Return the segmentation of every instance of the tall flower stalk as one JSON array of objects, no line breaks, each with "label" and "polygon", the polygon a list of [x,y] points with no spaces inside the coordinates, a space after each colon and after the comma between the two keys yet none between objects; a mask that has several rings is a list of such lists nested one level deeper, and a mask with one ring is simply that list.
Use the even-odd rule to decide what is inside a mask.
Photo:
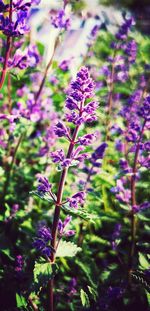
[{"label": "tall flower stalk", "polygon": [[[55,134],[59,137],[65,137],[69,142],[68,150],[66,156],[62,149],[50,153],[53,162],[58,164],[62,171],[59,182],[57,194],[55,202],[55,208],[52,227],[51,242],[51,250],[55,250],[55,251],[51,251],[51,253],[49,257],[52,265],[55,261],[55,256],[56,250],[57,242],[58,226],[60,217],[61,207],[64,203],[63,202],[63,196],[64,188],[69,167],[73,165],[82,161],[89,156],[85,153],[81,153],[85,147],[91,144],[96,139],[95,133],[91,134],[87,134],[83,136],[79,137],[79,132],[80,128],[84,123],[88,122],[88,123],[96,120],[96,108],[98,107],[98,103],[94,101],[86,103],[86,99],[93,97],[94,87],[93,81],[90,77],[87,67],[82,67],[78,73],[76,80],[72,82],[69,88],[68,95],[66,101],[66,107],[68,111],[65,116],[67,122],[72,123],[74,127],[73,133],[71,136],[71,130],[67,127],[62,122],[58,122],[55,127]],[[84,192],[79,192],[66,200],[71,208],[77,208],[78,204],[82,204],[84,202],[85,196]],[[52,279],[49,283],[49,310],[53,311],[54,307],[53,288],[54,280]],[[43,193],[49,191],[51,187],[45,179],[40,179],[41,186],[38,187],[38,191]],[[51,192],[51,196],[54,197]]]},{"label": "tall flower stalk", "polygon": [[[56,202],[54,215],[52,227],[52,240],[51,245],[55,250],[56,245],[58,226],[62,202],[64,187],[68,171],[69,165],[73,159],[75,154],[73,155],[74,150],[76,145],[80,143],[82,145],[88,145],[93,139],[93,135],[89,133],[89,137],[81,137],[79,141],[77,140],[78,134],[80,127],[83,123],[87,121],[91,121],[95,120],[95,109],[97,108],[97,104],[93,102],[89,103],[85,106],[85,102],[87,98],[89,98],[93,95],[94,85],[92,80],[89,76],[88,71],[86,67],[82,67],[77,75],[77,79],[71,83],[71,87],[69,91],[69,94],[66,101],[66,107],[69,109],[70,113],[66,115],[67,120],[75,125],[73,133],[71,137],[65,128],[60,129],[60,124],[57,124],[55,132],[59,136],[66,136],[70,141],[66,158],[66,162],[62,171],[59,183]],[[52,293],[53,281],[52,279],[50,282],[51,293],[50,291],[50,311],[53,311],[53,297]],[[51,257],[51,262],[54,262],[55,258],[55,254],[56,253],[52,252]],[[89,111],[93,114],[90,118]],[[55,162],[55,156],[53,152],[53,158]],[[82,146],[77,148],[82,150]],[[84,157],[83,153],[81,157]]]}]

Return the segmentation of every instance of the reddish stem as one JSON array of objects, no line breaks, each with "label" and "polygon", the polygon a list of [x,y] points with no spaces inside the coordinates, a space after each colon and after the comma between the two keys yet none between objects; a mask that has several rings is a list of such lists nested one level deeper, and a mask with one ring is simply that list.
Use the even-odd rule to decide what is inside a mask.
[{"label": "reddish stem", "polygon": [[[59,184],[58,188],[57,197],[57,203],[56,203],[54,215],[52,229],[52,241],[51,245],[54,249],[56,248],[56,244],[57,236],[59,218],[60,214],[62,200],[63,190],[64,192],[64,187],[68,170],[67,166],[66,168],[64,168],[61,175]],[[48,311],[52,311],[54,310],[54,306],[53,287],[53,279],[49,281],[49,302]],[[76,138],[78,133],[79,127],[80,126],[76,126],[76,127],[73,134],[72,140],[69,145],[67,156],[67,158],[71,158],[72,153],[74,148]],[[52,264],[54,262],[55,258],[55,254],[53,251],[50,259],[51,259]]]},{"label": "reddish stem", "polygon": [[136,204],[136,179],[137,167],[138,159],[140,148],[141,139],[142,139],[146,123],[146,120],[144,120],[143,124],[139,138],[136,149],[134,159],[132,172],[131,181],[131,246],[129,258],[129,281],[131,284],[131,275],[133,263],[135,249],[136,237],[136,220],[134,210],[134,208],[133,208]]},{"label": "reddish stem", "polygon": [[[67,167],[63,169],[60,179],[58,188],[57,197],[57,201],[55,207],[53,222],[52,229],[52,240],[51,245],[54,249],[56,248],[56,244],[58,227],[59,218],[61,209],[62,199],[64,188],[65,183],[68,170],[68,167]],[[74,130],[71,141],[70,142],[66,158],[70,159],[72,155],[78,133],[80,125],[77,125]],[[48,311],[52,311],[54,310],[54,306],[53,287],[53,279],[49,281],[49,302]],[[84,102],[85,101],[81,102],[79,115],[81,118],[82,114],[82,111],[84,103]],[[55,254],[53,251],[50,258],[51,259],[51,263],[53,263],[55,259]]]},{"label": "reddish stem", "polygon": [[[61,206],[62,200],[62,198],[64,187],[65,182],[68,170],[68,167],[67,167],[65,168],[64,168],[61,175],[59,184],[58,189],[57,197],[57,201],[55,209],[53,222],[52,231],[52,242],[51,244],[54,249],[56,245],[57,232],[57,229],[59,218]],[[72,139],[69,145],[67,156],[68,160],[69,159],[71,158],[75,143],[76,138],[78,133],[79,127],[80,126],[76,126],[76,127],[73,134]],[[55,253],[52,253],[51,257],[51,261],[53,262],[55,257]]]},{"label": "reddish stem", "polygon": [[[11,46],[11,38],[9,35],[7,38],[6,45],[6,49],[5,54],[3,67],[2,72],[0,79],[0,89],[2,88],[5,80],[7,68],[10,52]],[[9,13],[9,21],[11,24],[12,20],[12,4],[13,0],[10,0]]]}]

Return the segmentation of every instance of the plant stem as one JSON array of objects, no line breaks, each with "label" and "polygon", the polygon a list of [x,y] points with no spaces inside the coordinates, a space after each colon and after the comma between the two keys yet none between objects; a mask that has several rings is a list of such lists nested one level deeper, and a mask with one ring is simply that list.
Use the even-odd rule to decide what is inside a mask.
[{"label": "plant stem", "polygon": [[108,101],[108,115],[106,125],[106,142],[110,139],[109,135],[110,125],[110,120],[112,111],[113,99],[114,82],[115,66],[115,60],[116,52],[115,50],[112,64],[111,72],[110,81],[110,87]]},{"label": "plant stem", "polygon": [[16,156],[17,152],[22,140],[24,134],[21,134],[21,136],[19,138],[16,146],[14,152],[11,162],[6,172],[6,180],[4,184],[2,199],[1,201],[2,205],[5,203],[5,197],[7,193],[7,191],[10,179],[11,173],[13,166]]},{"label": "plant stem", "polygon": [[30,298],[29,296],[28,301],[34,311],[38,311],[39,310],[35,303],[33,301],[31,297]]},{"label": "plant stem", "polygon": [[53,59],[56,49],[58,45],[59,40],[59,36],[58,36],[55,41],[53,52],[51,57],[47,65],[44,73],[43,78],[39,87],[39,89],[35,95],[35,103],[36,103],[40,96],[44,86],[48,73],[49,70],[52,64]]},{"label": "plant stem", "polygon": [[133,264],[135,250],[136,236],[136,220],[134,211],[134,207],[136,204],[136,179],[137,167],[138,159],[140,148],[140,144],[144,131],[145,126],[146,124],[146,120],[144,120],[139,138],[136,149],[134,159],[132,172],[131,181],[131,246],[129,256],[129,264],[128,262],[129,270],[128,274],[129,280],[130,285],[131,283],[131,276]]},{"label": "plant stem", "polygon": [[[55,208],[53,221],[52,230],[52,241],[51,246],[55,249],[56,246],[57,232],[58,225],[61,207],[62,199],[64,188],[65,183],[68,170],[68,167],[67,167],[63,169],[60,179],[58,188],[57,197],[57,202]],[[78,133],[79,128],[79,124],[74,130],[74,131],[71,142],[70,142],[67,154],[67,158],[69,159],[71,158],[75,143]],[[50,304],[49,302],[49,307],[48,311],[52,311],[54,310],[54,306],[53,300],[54,302],[53,293],[53,279],[49,281],[49,298]],[[51,263],[53,263],[55,259],[55,254],[56,253],[52,252],[51,257]]]},{"label": "plant stem", "polygon": [[[7,68],[10,52],[11,46],[11,37],[9,36],[7,36],[6,46],[6,50],[5,53],[3,66],[2,73],[0,79],[0,89],[2,88],[5,80]],[[11,24],[12,18],[12,4],[13,0],[10,0],[9,11],[9,21]]]}]

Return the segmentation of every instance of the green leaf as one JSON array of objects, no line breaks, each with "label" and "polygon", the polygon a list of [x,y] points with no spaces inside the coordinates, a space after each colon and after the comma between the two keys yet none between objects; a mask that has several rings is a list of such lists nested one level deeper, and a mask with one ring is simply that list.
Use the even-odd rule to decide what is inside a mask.
[{"label": "green leaf", "polygon": [[27,305],[26,299],[21,295],[20,296],[17,292],[16,294],[16,300],[17,308],[20,308],[28,306]]},{"label": "green leaf", "polygon": [[89,286],[87,286],[89,291],[92,296],[92,297],[94,300],[95,302],[97,299],[98,294],[97,291],[95,289]]},{"label": "green leaf", "polygon": [[5,218],[9,218],[10,214],[10,208],[8,204],[5,204],[6,211],[5,212]]},{"label": "green leaf", "polygon": [[148,304],[150,307],[150,294],[147,290],[146,293]]},{"label": "green leaf", "polygon": [[77,261],[78,266],[81,268],[84,273],[86,277],[90,283],[92,287],[96,288],[96,285],[93,280],[94,279],[93,276],[93,269],[91,274],[91,267],[89,267],[80,261]]},{"label": "green leaf", "polygon": [[30,194],[38,197],[43,200],[45,200],[49,202],[53,202],[53,200],[49,193],[48,192],[44,193],[37,191],[31,191]]},{"label": "green leaf", "polygon": [[82,250],[82,249],[72,242],[69,242],[61,240],[59,243],[58,247],[56,251],[56,257],[72,257],[76,255],[77,253],[78,252]]},{"label": "green leaf", "polygon": [[85,209],[81,208],[76,209],[74,208],[70,208],[68,203],[67,203],[63,205],[62,204],[62,209],[66,212],[72,215],[73,215],[83,218],[83,219],[88,221],[95,222],[95,220],[99,218],[96,214],[92,214],[87,212]]},{"label": "green leaf", "polygon": [[90,303],[89,298],[86,292],[82,289],[80,291],[80,296],[83,308],[84,307],[89,308],[90,307]]},{"label": "green leaf", "polygon": [[141,253],[139,253],[139,260],[141,268],[146,269],[148,269],[150,265],[150,264],[145,256]]},{"label": "green leaf", "polygon": [[48,281],[54,277],[58,270],[58,266],[56,264],[52,264],[49,262],[35,262],[34,271],[33,270],[34,277],[34,281],[37,289],[38,288],[42,287],[46,285],[47,285]]}]

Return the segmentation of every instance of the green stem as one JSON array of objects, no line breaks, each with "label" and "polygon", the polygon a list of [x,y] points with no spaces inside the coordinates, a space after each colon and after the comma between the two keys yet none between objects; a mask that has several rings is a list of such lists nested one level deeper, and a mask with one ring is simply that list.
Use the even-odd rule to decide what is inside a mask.
[{"label": "green stem", "polygon": [[25,134],[21,134],[21,136],[19,138],[16,146],[14,152],[11,162],[6,172],[6,180],[4,184],[3,193],[1,201],[2,205],[3,206],[5,202],[5,198],[7,193],[7,191],[9,184],[10,179],[12,170],[15,160],[18,149],[21,143],[22,139],[24,135]]}]

